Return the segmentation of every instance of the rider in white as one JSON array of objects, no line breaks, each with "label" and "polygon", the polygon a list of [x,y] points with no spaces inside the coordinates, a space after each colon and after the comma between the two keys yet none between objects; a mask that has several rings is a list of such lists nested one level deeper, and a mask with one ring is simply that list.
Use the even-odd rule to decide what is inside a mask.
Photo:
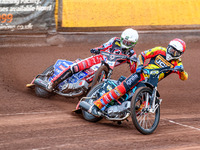
[{"label": "rider in white", "polygon": [[99,47],[91,49],[90,52],[98,55],[93,56],[80,61],[76,63],[75,63],[67,69],[62,72],[55,77],[54,78],[50,83],[47,83],[46,87],[47,91],[51,92],[51,91],[55,89],[58,84],[67,78],[71,76],[75,73],[76,73],[85,69],[87,69],[94,65],[101,63],[102,59],[103,61],[103,57],[100,53],[100,51],[106,51],[112,53],[119,54],[123,54],[128,56],[127,63],[129,63],[131,72],[134,73],[136,69],[136,65],[137,57],[135,52],[133,49],[133,48],[136,44],[138,41],[139,36],[137,31],[130,28],[125,30],[124,30],[121,35],[121,37],[114,37],[110,39],[110,40]]}]

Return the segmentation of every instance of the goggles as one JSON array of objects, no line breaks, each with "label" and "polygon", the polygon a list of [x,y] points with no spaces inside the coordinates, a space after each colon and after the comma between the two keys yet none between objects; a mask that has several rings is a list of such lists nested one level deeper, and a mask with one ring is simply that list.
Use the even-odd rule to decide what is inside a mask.
[{"label": "goggles", "polygon": [[180,57],[182,54],[183,53],[170,46],[168,49],[168,53],[173,57]]},{"label": "goggles", "polygon": [[130,47],[134,45],[135,43],[136,45],[136,42],[132,42],[127,40],[123,38],[120,40],[122,40],[122,44],[124,44],[126,46]]}]

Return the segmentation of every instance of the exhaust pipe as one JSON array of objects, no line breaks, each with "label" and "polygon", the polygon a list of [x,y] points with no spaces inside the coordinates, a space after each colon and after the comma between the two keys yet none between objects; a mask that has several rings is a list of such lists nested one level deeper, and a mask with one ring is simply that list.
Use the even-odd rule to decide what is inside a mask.
[{"label": "exhaust pipe", "polygon": [[35,85],[40,87],[46,90],[48,85],[47,82],[46,82],[39,78],[36,78],[34,82]]},{"label": "exhaust pipe", "polygon": [[88,112],[90,110],[91,106],[91,105],[84,101],[81,101],[79,105],[79,107],[83,110]]}]

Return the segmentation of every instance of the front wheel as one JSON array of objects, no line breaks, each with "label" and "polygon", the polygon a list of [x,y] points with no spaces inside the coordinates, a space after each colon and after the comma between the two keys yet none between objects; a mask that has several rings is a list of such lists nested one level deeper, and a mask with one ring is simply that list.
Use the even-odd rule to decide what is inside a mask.
[{"label": "front wheel", "polygon": [[[160,117],[160,105],[154,113],[148,111],[149,109],[150,107],[151,109],[150,99],[152,95],[152,89],[151,89],[147,87],[141,87],[137,89],[131,101],[131,115],[133,123],[138,131],[143,134],[147,135],[153,133],[154,131],[157,127],[159,123]],[[148,104],[146,104],[147,98],[148,100]],[[147,106],[147,108],[144,107]]]},{"label": "front wheel", "polygon": [[103,81],[103,79],[107,79],[108,75],[108,67],[107,67],[104,65],[103,65],[100,67],[99,68],[95,74],[95,77],[94,75],[93,81],[91,87],[92,88],[97,84]]},{"label": "front wheel", "polygon": [[[103,118],[101,117],[96,117],[92,115],[86,111],[82,110],[82,113],[85,120],[92,122],[96,122],[101,120]],[[88,93],[86,97],[92,97],[96,95],[96,94],[102,86],[103,84],[104,83],[99,83],[101,84],[98,84],[91,89],[89,93]],[[85,101],[92,105],[93,103],[97,98],[89,98],[91,99],[86,99]]]}]

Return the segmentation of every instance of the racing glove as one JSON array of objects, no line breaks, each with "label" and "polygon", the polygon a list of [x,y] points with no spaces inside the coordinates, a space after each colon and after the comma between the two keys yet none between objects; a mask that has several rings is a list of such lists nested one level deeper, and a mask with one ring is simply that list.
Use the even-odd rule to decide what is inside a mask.
[{"label": "racing glove", "polygon": [[174,69],[176,71],[183,72],[184,70],[183,66],[181,65],[179,66],[175,66]]},{"label": "racing glove", "polygon": [[137,62],[137,58],[136,55],[126,58],[132,62]]},{"label": "racing glove", "polygon": [[100,50],[96,49],[91,49],[90,52],[94,54],[100,54]]},{"label": "racing glove", "polygon": [[141,65],[137,67],[136,72],[137,73],[141,73],[142,71],[143,65]]}]

